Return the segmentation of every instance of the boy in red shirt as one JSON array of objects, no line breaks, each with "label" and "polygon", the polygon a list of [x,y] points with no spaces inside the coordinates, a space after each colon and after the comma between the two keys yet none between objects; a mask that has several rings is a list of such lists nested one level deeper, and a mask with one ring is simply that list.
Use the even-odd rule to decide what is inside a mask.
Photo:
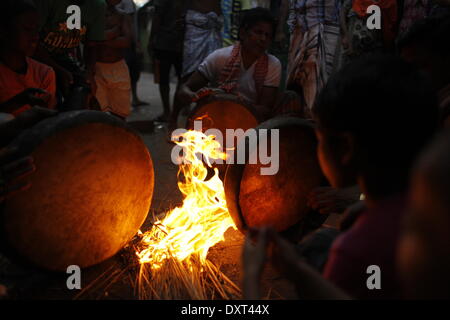
[{"label": "boy in red shirt", "polygon": [[16,115],[28,109],[33,105],[37,105],[50,108],[54,108],[56,104],[55,91],[56,91],[55,74],[52,68],[46,65],[40,63],[30,58],[33,55],[39,40],[38,30],[39,20],[36,9],[32,3],[25,0],[15,1],[7,0],[2,6],[2,11],[0,21],[0,39],[1,43],[0,52],[0,112],[10,113]]}]

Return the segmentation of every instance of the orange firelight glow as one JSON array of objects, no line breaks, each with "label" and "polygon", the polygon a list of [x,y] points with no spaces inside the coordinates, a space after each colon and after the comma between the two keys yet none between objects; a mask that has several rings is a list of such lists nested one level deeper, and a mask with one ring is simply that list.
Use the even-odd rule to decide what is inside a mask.
[{"label": "orange firelight glow", "polygon": [[[223,183],[220,179],[218,170],[214,169],[214,176],[208,180],[208,167],[212,168],[209,158],[226,160],[226,154],[221,151],[221,146],[214,136],[208,136],[198,131],[188,131],[175,141],[184,151],[184,162],[180,165],[179,176],[183,176],[183,182],[179,178],[178,187],[184,196],[183,205],[168,212],[162,220],[155,222],[153,228],[143,235],[142,244],[144,249],[137,253],[141,264],[150,264],[151,269],[155,270],[161,268],[166,259],[172,258],[181,262],[185,261],[194,254],[198,254],[201,260],[205,261],[210,248],[224,239],[224,233],[231,227],[236,228],[227,208]],[[202,159],[198,155],[203,155],[204,163]]]}]

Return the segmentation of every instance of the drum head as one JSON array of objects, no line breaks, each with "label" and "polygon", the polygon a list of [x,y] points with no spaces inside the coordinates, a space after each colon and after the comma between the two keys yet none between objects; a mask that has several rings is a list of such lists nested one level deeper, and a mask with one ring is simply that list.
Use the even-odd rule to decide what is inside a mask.
[{"label": "drum head", "polygon": [[[307,196],[312,189],[321,185],[324,179],[319,165],[316,153],[317,143],[313,127],[311,123],[305,120],[283,117],[270,120],[260,125],[257,129],[279,129],[279,143],[278,172],[273,175],[262,175],[260,169],[271,165],[263,165],[258,160],[258,164],[234,165],[228,166],[225,184],[228,208],[239,228],[270,226],[279,231],[286,230],[300,221],[310,210],[307,206]],[[258,151],[261,143],[267,143],[260,139],[258,149],[250,149],[249,156]],[[276,158],[272,158],[272,165],[276,166]]]},{"label": "drum head", "polygon": [[20,136],[12,145],[16,146],[25,154],[30,154],[34,159],[36,171],[30,178],[32,187],[6,201],[3,216],[3,227],[8,244],[22,257],[41,267],[52,270],[64,270],[71,265],[83,267],[94,265],[116,254],[136,233],[145,220],[150,207],[154,184],[154,171],[151,157],[142,139],[121,121],[101,112],[91,111],[76,111],[62,114],[56,117],[43,121]]},{"label": "drum head", "polygon": [[228,94],[217,94],[203,99],[190,115],[187,122],[187,128],[191,130],[194,129],[194,121],[202,121],[202,130],[203,132],[211,128],[218,129],[222,134],[224,138],[224,144],[226,145],[225,136],[226,138],[226,129],[242,129],[245,131],[251,128],[255,128],[260,122],[259,116],[255,110],[250,106],[240,101],[236,96]]}]

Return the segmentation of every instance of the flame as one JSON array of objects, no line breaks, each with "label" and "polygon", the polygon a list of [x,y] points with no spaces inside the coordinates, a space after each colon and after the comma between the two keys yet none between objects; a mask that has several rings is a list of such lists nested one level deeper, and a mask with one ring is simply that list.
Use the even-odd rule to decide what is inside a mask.
[{"label": "flame", "polygon": [[[206,262],[206,257],[210,248],[224,239],[224,233],[231,227],[236,228],[227,208],[223,183],[219,177],[218,169],[215,167],[213,177],[207,180],[208,174],[208,169],[213,167],[208,159],[219,159],[226,160],[226,153],[222,153],[220,144],[213,135],[208,136],[198,131],[188,131],[174,141],[184,149],[184,162],[180,165],[179,176],[184,175],[184,182],[179,179],[178,186],[184,196],[183,205],[167,213],[163,219],[154,223],[154,227],[142,236],[142,244],[144,249],[137,253],[141,264],[150,264],[151,269],[155,270],[161,268],[166,259],[172,258],[181,262],[186,261],[193,255],[197,254],[202,262]],[[202,155],[205,162],[202,161],[198,155]]]}]

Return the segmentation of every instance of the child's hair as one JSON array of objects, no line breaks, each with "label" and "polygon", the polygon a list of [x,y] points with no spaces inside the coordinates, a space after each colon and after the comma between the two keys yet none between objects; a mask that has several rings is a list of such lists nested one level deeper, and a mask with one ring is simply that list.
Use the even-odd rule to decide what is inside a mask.
[{"label": "child's hair", "polygon": [[398,50],[407,47],[414,46],[418,46],[435,55],[438,55],[442,57],[448,57],[450,54],[450,41],[447,40],[450,33],[450,14],[430,17],[417,21],[397,43]]},{"label": "child's hair", "polygon": [[400,188],[406,187],[411,165],[422,148],[434,134],[438,123],[438,110],[436,97],[429,83],[410,65],[397,57],[377,54],[365,56],[347,65],[339,72],[331,77],[316,100],[313,113],[318,121],[319,128],[330,134],[341,132],[351,133],[355,138],[356,147],[362,152],[356,165],[362,174],[385,173],[392,173],[392,184],[396,184]]},{"label": "child's hair", "polygon": [[240,22],[240,30],[247,30],[259,23],[264,22],[270,24],[274,33],[276,29],[276,21],[275,19],[269,10],[261,7],[257,7],[249,10],[245,10],[242,14]]},{"label": "child's hair", "polygon": [[2,0],[0,15],[0,27],[4,30],[9,30],[17,17],[22,14],[29,12],[36,12],[37,9],[32,0]]}]

